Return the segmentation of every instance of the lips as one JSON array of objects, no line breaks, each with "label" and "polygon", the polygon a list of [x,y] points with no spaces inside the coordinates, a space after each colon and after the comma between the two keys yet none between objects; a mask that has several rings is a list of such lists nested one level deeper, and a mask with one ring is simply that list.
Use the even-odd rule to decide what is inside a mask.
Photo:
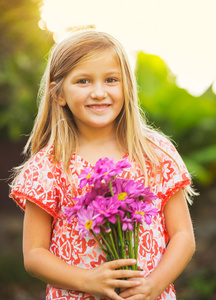
[{"label": "lips", "polygon": [[87,105],[87,107],[95,109],[94,108],[96,109],[99,108],[106,108],[110,106],[110,104],[93,104],[91,105]]},{"label": "lips", "polygon": [[100,112],[106,111],[111,105],[112,104],[94,104],[90,105],[87,105],[87,107],[93,111]]}]

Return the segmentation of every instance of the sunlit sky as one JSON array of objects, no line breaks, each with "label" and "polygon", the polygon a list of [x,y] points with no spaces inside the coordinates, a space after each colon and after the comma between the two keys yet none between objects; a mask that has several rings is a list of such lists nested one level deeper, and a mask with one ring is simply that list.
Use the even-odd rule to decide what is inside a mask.
[{"label": "sunlit sky", "polygon": [[[134,64],[137,51],[142,50],[147,53],[159,55],[168,65],[177,78],[177,84],[186,89],[192,94],[198,96],[202,94],[216,79],[216,0],[111,0],[107,1],[99,0],[84,0],[80,1],[68,0],[43,0],[44,4],[41,8],[41,17],[43,21],[38,22],[41,28],[44,20],[48,29],[56,34],[54,36],[61,36],[66,28],[70,27],[86,25],[95,25],[96,29],[107,32],[115,36],[123,44]],[[214,92],[216,92],[216,82],[214,85]]]}]

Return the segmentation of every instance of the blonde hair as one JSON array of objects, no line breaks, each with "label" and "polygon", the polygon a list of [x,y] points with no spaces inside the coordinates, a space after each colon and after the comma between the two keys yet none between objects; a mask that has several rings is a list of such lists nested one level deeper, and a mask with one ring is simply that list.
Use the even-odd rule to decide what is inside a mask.
[{"label": "blonde hair", "polygon": [[[73,115],[67,105],[61,107],[56,100],[61,94],[64,78],[73,68],[82,62],[90,58],[99,51],[110,49],[115,53],[119,61],[122,74],[124,98],[124,103],[123,108],[117,119],[117,126],[116,137],[123,150],[128,152],[131,160],[132,156],[140,166],[144,173],[146,185],[150,185],[150,179],[148,178],[145,158],[143,154],[147,155],[152,167],[152,174],[156,174],[156,162],[160,162],[160,158],[156,154],[152,146],[152,141],[147,138],[149,133],[156,134],[156,131],[152,129],[147,125],[144,117],[140,112],[136,87],[136,81],[127,56],[123,47],[115,38],[106,33],[100,32],[93,30],[86,30],[76,32],[57,44],[52,48],[51,55],[40,87],[39,94],[40,105],[33,129],[23,153],[29,153],[30,159],[39,151],[46,146],[46,154],[54,147],[52,153],[53,161],[57,163],[62,160],[64,170],[68,173],[71,156],[74,151],[76,151],[78,143],[78,134],[76,124],[73,119]],[[185,189],[186,198],[189,200],[189,195],[194,194],[190,186]],[[50,84],[55,81],[55,85]]]}]

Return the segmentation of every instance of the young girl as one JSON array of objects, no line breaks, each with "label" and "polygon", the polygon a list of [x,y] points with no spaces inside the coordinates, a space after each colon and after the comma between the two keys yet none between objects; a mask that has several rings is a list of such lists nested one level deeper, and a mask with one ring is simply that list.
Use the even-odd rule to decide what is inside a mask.
[{"label": "young girl", "polygon": [[[130,299],[152,300],[157,299],[176,299],[174,288],[172,283],[183,270],[191,258],[195,247],[193,231],[186,200],[193,194],[190,184],[191,180],[185,166],[173,145],[163,136],[147,126],[139,111],[135,79],[128,62],[127,56],[118,41],[108,34],[90,30],[86,30],[75,33],[56,45],[53,49],[39,94],[41,98],[39,110],[32,133],[24,151],[31,151],[28,161],[23,165],[14,181],[10,195],[25,211],[23,241],[24,264],[27,271],[32,275],[48,283],[47,288],[47,299],[103,299],[107,297],[115,300]],[[129,258],[105,263],[105,256],[98,244],[90,234],[82,239],[76,229],[76,221],[69,223],[63,216],[64,208],[74,206],[74,197],[85,195],[86,189],[78,189],[78,177],[86,167],[93,166],[100,157],[113,157],[117,161],[127,156],[132,166],[123,177],[145,182],[158,197],[155,203],[159,213],[149,227],[140,226],[140,239],[138,264],[143,271],[121,270],[121,266],[132,265],[137,262]],[[120,288],[120,294],[116,294],[116,288]]]}]

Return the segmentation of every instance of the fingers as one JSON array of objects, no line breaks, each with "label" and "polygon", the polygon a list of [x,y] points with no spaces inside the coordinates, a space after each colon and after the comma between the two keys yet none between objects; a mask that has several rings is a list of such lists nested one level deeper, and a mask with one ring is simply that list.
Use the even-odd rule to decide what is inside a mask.
[{"label": "fingers", "polygon": [[134,288],[136,288],[135,285],[132,289],[132,287],[129,289],[127,289],[122,292],[121,292],[119,296],[123,298],[127,298],[127,300],[129,299],[129,297],[133,296],[138,294],[138,290]]},{"label": "fingers", "polygon": [[[131,295],[125,294],[126,295],[121,294],[118,296],[122,297],[122,299],[132,300],[143,299],[151,299],[153,298],[148,298],[150,297],[144,295],[141,293],[135,293]],[[156,299],[155,297],[154,299]]]},{"label": "fingers", "polygon": [[115,292],[113,291],[108,294],[110,295],[107,295],[110,299],[115,300],[125,300]]},{"label": "fingers", "polygon": [[141,278],[145,277],[144,276],[144,272],[142,271],[135,270],[137,271],[131,270],[116,270],[115,273],[115,278],[138,278],[136,279]]},{"label": "fingers", "polygon": [[[134,293],[132,288],[134,288],[141,284],[139,283],[141,282],[127,280],[125,281],[119,280],[115,280],[115,288],[124,288],[124,291],[119,294],[119,295],[114,291],[113,290],[108,293],[107,295],[110,299],[115,300],[125,300],[125,298],[130,297],[132,297],[137,294],[135,293]],[[129,293],[127,292],[130,291]]]},{"label": "fingers", "polygon": [[109,264],[110,268],[113,269],[118,269],[122,267],[133,265],[137,264],[136,263],[136,260],[134,259],[118,259],[120,260],[116,260],[106,263]]},{"label": "fingers", "polygon": [[118,288],[123,289],[122,292],[126,289],[136,287],[140,285],[141,284],[139,280],[115,280],[114,285],[115,288]]}]

